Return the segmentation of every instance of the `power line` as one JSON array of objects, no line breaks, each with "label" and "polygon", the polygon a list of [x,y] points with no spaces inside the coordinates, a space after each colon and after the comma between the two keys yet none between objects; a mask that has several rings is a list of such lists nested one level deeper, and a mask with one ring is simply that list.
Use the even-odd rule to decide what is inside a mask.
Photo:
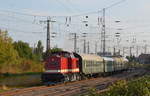
[{"label": "power line", "polygon": [[[92,14],[96,14],[104,11],[102,10],[104,9],[102,9],[98,11],[86,12],[88,13],[83,13],[76,15],[72,15],[72,17],[76,17],[86,15]],[[114,3],[107,7],[105,7],[106,10],[111,8],[127,0],[121,0],[121,1]]]},{"label": "power line", "polygon": [[71,9],[59,0],[55,0],[60,4],[69,12],[73,12]]},{"label": "power line", "polygon": [[26,16],[30,16],[34,17],[34,16],[47,18],[47,17],[51,16],[52,17],[67,17],[69,15],[64,16],[66,15],[62,16],[61,14],[61,16],[53,15],[41,15],[31,14],[20,12],[13,11],[0,9],[0,12],[6,12],[15,14],[20,15]]},{"label": "power line", "polygon": [[114,3],[111,5],[107,7],[105,7],[106,10],[115,6],[122,3],[123,2],[127,1],[125,0],[121,0],[121,1]]},{"label": "power line", "polygon": [[29,14],[25,13],[12,11],[8,10],[4,10],[0,9],[1,12],[7,12],[16,14],[20,15],[29,16],[35,16],[46,17],[46,16],[34,15]]},{"label": "power line", "polygon": [[67,3],[72,6],[72,8],[79,12],[81,11],[81,10],[74,6],[70,0],[66,0]]},{"label": "power line", "polygon": [[0,18],[1,19],[3,19],[0,21],[5,21],[5,23],[8,19],[8,21],[13,23],[14,22],[18,22],[16,23],[17,25],[19,21],[20,22],[23,23],[28,23],[28,25],[31,24],[32,25],[36,25],[40,26],[42,25],[34,22],[35,21],[24,19],[26,18],[21,18],[17,16],[14,16],[12,12],[12,15],[0,13],[0,14],[2,18]]},{"label": "power line", "polygon": [[43,33],[39,31],[27,31],[14,28],[12,28],[0,27],[0,29],[11,30],[13,30],[17,32],[18,33],[31,33],[29,34],[36,33]]},{"label": "power line", "polygon": [[[43,17],[47,17],[51,15],[35,15],[34,13],[34,15],[26,13],[21,12],[17,12],[8,10],[4,10],[0,9],[1,12],[8,12],[20,15],[29,16],[34,16]],[[84,13],[79,14],[75,15],[71,15],[71,17],[76,17],[90,14],[95,14],[103,11],[103,9],[102,9],[98,11],[95,11]],[[121,0],[121,1],[114,3],[107,7],[104,8],[107,9],[108,9],[113,7],[127,0]],[[58,0],[55,0],[58,2],[64,7],[68,10],[72,10],[71,9]],[[68,17],[66,16],[50,16],[53,17]]]}]

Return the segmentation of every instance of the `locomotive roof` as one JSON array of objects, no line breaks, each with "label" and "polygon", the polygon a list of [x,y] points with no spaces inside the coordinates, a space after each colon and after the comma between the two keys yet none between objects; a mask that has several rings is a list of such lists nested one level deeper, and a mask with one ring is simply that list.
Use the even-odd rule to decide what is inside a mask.
[{"label": "locomotive roof", "polygon": [[99,61],[103,61],[103,58],[97,55],[89,54],[80,54],[80,56],[81,56],[83,60],[92,60]]},{"label": "locomotive roof", "polygon": [[101,57],[106,61],[114,61],[114,59],[110,57]]},{"label": "locomotive roof", "polygon": [[123,60],[127,62],[128,62],[128,58],[127,60],[124,56]]},{"label": "locomotive roof", "polygon": [[57,52],[53,52],[50,54],[58,54],[61,53],[59,54],[64,53],[70,54],[72,52],[64,51],[59,51]]},{"label": "locomotive roof", "polygon": [[128,60],[126,58],[122,57],[113,57],[116,62],[128,62]]}]

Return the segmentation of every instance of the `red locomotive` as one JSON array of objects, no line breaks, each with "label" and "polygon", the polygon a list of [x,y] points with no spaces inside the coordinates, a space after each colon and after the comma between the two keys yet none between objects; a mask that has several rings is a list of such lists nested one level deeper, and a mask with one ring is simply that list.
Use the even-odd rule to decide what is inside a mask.
[{"label": "red locomotive", "polygon": [[123,59],[123,57],[102,57],[97,55],[91,54],[83,54],[71,53],[66,51],[62,51],[60,52],[55,52],[50,54],[52,55],[48,57],[45,62],[45,71],[42,75],[42,80],[44,83],[48,83],[63,82],[74,81],[79,80],[90,77],[94,77],[101,76],[107,74],[111,74],[117,72],[124,71],[122,70],[127,70],[128,68],[127,60]]},{"label": "red locomotive", "polygon": [[79,74],[78,76],[79,70],[79,66],[78,62],[79,62],[78,58],[75,58],[73,54],[65,51],[61,51],[63,52],[56,52],[52,53],[50,57],[46,59],[45,66],[45,71],[42,75],[42,81],[45,82],[50,82],[48,81],[54,82],[69,81],[74,81],[78,79],[79,79]]}]

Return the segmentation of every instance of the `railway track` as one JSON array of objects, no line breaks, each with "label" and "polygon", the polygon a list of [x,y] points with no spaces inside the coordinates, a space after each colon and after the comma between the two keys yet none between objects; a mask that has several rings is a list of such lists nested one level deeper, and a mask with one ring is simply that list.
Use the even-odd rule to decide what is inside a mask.
[{"label": "railway track", "polygon": [[48,86],[50,87],[46,86],[32,87],[30,88],[20,89],[12,91],[5,92],[0,94],[0,96],[71,96],[73,95],[87,93],[90,88],[95,88],[99,90],[98,92],[102,92],[105,91],[108,86],[115,82],[119,80],[126,79],[130,79],[135,77],[140,76],[146,73],[146,70],[142,69],[137,69],[139,70],[134,70],[131,72],[124,72],[120,74],[112,75],[114,76],[104,77],[94,78],[86,80],[79,81],[66,83],[61,84],[53,86]]}]

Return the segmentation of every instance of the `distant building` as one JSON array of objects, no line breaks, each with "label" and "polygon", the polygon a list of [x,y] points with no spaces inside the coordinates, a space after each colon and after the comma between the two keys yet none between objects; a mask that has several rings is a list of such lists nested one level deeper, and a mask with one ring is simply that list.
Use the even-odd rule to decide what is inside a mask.
[{"label": "distant building", "polygon": [[140,55],[139,55],[138,59],[139,63],[144,64],[150,64],[150,54],[142,54]]}]

